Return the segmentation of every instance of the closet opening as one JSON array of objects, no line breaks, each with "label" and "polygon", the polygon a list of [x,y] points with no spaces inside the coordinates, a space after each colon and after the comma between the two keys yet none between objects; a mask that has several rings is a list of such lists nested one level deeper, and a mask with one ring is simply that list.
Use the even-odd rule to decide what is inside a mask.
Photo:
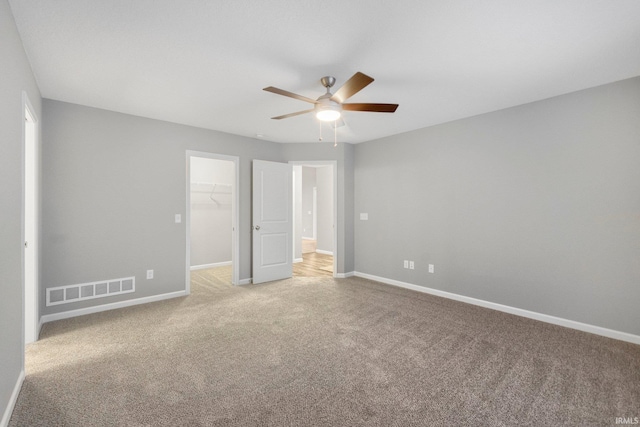
[{"label": "closet opening", "polygon": [[238,168],[239,159],[235,157],[208,153],[187,151],[187,182],[186,231],[187,237],[186,288],[188,294],[196,287],[200,289],[206,288],[211,290],[222,289],[238,284],[239,277],[238,252],[238,212],[237,208]]}]

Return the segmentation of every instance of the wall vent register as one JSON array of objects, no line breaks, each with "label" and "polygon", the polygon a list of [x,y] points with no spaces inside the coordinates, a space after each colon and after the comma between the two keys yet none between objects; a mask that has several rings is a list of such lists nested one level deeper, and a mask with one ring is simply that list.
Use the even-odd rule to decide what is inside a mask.
[{"label": "wall vent register", "polygon": [[47,288],[46,297],[46,305],[50,306],[92,299],[122,294],[135,292],[135,277],[128,277],[124,278],[114,279],[81,284],[63,286]]}]

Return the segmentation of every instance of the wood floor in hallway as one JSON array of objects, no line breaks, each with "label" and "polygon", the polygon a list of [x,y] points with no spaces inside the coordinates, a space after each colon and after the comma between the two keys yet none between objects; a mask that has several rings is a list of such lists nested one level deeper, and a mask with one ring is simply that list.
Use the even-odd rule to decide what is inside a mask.
[{"label": "wood floor in hallway", "polygon": [[[333,277],[333,256],[313,252],[303,254],[303,262],[293,263],[293,277]],[[231,280],[231,266],[225,266],[208,269],[191,271],[191,277],[192,283],[210,287],[223,288],[232,285]]]},{"label": "wood floor in hallway", "polygon": [[303,262],[295,263],[293,265],[293,276],[316,277],[333,277],[333,255],[327,255],[314,252],[309,253],[303,253]]}]

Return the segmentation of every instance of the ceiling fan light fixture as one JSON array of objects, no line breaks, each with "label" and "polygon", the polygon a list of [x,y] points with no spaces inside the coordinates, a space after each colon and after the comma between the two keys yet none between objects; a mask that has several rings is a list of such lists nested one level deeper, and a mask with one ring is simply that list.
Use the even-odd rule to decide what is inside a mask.
[{"label": "ceiling fan light fixture", "polygon": [[328,94],[319,98],[318,102],[315,106],[316,118],[322,121],[335,121],[341,117],[342,106],[335,102],[328,99],[328,97],[332,95]]},{"label": "ceiling fan light fixture", "polygon": [[340,111],[331,109],[324,109],[316,112],[316,116],[318,120],[325,121],[334,121],[340,118],[341,114]]}]

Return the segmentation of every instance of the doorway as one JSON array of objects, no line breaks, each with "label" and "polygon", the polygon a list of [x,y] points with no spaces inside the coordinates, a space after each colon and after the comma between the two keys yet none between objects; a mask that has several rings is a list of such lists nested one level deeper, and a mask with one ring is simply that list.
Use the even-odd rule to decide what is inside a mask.
[{"label": "doorway", "polygon": [[38,294],[38,226],[39,222],[38,207],[39,190],[38,179],[38,161],[39,157],[38,142],[38,122],[35,112],[27,96],[23,91],[23,106],[24,116],[23,137],[24,141],[23,190],[23,232],[24,252],[23,275],[24,326],[23,335],[25,344],[37,341],[39,333],[38,305],[39,301]]},{"label": "doorway", "polygon": [[337,265],[337,169],[335,161],[289,162],[294,165],[294,216],[295,221],[294,230],[294,276],[320,277],[324,276],[336,277]]},{"label": "doorway", "polygon": [[202,152],[187,151],[186,226],[187,245],[186,250],[186,292],[191,293],[192,284],[212,288],[222,288],[239,283],[238,210],[239,157]]}]

